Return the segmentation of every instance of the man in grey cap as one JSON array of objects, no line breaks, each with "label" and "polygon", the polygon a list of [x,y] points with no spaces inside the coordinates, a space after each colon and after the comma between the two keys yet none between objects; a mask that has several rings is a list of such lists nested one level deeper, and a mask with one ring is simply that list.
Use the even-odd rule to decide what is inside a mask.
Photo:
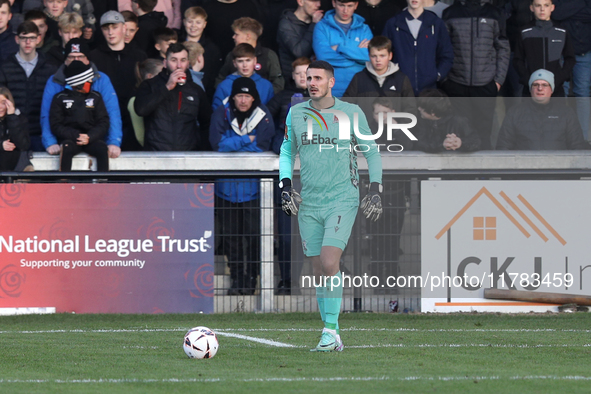
[{"label": "man in grey cap", "polygon": [[557,98],[551,99],[555,86],[554,73],[544,69],[540,69],[533,72],[529,80],[529,84],[532,100],[526,99],[508,111],[499,133],[496,150],[589,150],[591,146],[584,140],[583,133],[574,110],[563,103],[565,99]]},{"label": "man in grey cap", "polygon": [[123,138],[121,148],[125,151],[142,149],[140,145],[136,140],[127,106],[135,87],[135,64],[147,58],[146,54],[135,46],[125,44],[126,25],[123,15],[116,11],[107,11],[100,19],[101,30],[107,42],[90,52],[89,58],[95,64],[99,71],[103,72],[110,78],[118,97],[122,121]]}]

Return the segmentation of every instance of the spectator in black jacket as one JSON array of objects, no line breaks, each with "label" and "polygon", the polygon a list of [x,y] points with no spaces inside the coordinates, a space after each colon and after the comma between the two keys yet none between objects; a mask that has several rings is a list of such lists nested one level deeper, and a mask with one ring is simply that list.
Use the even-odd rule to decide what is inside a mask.
[{"label": "spectator in black jacket", "polygon": [[138,115],[144,117],[145,127],[145,150],[156,151],[172,151],[211,150],[208,140],[209,125],[212,112],[210,104],[202,88],[195,84],[187,71],[189,64],[188,52],[182,44],[176,43],[169,47],[164,69],[156,77],[143,81],[137,91],[134,107]]},{"label": "spectator in black jacket", "polygon": [[389,19],[398,14],[401,10],[393,0],[364,0],[359,2],[359,5],[355,11],[355,13],[361,16],[365,19],[365,23],[369,26],[374,36],[382,35],[386,24]]},{"label": "spectator in black jacket", "polygon": [[233,39],[233,32],[231,27],[235,20],[244,17],[249,17],[261,21],[261,14],[256,4],[257,0],[213,0],[209,1],[204,1],[203,4],[193,4],[200,5],[204,8],[208,15],[208,24],[205,31],[205,35],[214,39],[217,46],[219,47],[222,59],[224,59],[232,50],[236,44]]},{"label": "spectator in black jacket", "polygon": [[18,163],[21,153],[29,150],[29,137],[27,129],[27,123],[23,116],[18,114],[10,90],[5,87],[0,87],[0,171],[13,171]]},{"label": "spectator in black jacket", "polygon": [[434,153],[449,151],[471,152],[479,150],[481,146],[481,141],[478,134],[473,130],[467,118],[453,113],[452,105],[449,98],[444,92],[434,89],[429,89],[421,92],[418,99],[418,105],[421,116],[418,124],[417,133],[417,140],[414,145],[415,149],[427,152]]},{"label": "spectator in black jacket", "polygon": [[124,17],[126,28],[125,38],[124,40],[126,44],[130,44],[138,31],[138,18],[136,14],[131,11],[122,11],[121,13]]},{"label": "spectator in black jacket", "polygon": [[58,33],[61,39],[61,45],[51,47],[47,53],[47,57],[49,62],[56,65],[57,68],[64,63],[66,57],[65,54],[65,46],[72,38],[80,38],[83,34],[82,30],[84,27],[84,22],[81,16],[77,13],[63,13],[58,20]]},{"label": "spectator in black jacket", "polygon": [[138,47],[146,53],[151,53],[154,49],[155,42],[153,36],[154,30],[161,27],[167,27],[168,19],[163,12],[154,11],[154,8],[157,4],[157,0],[138,0],[136,1],[132,1],[132,9],[138,16],[138,31],[135,36],[133,41],[138,45]]},{"label": "spectator in black jacket", "polygon": [[[243,17],[234,21],[231,28],[234,32],[233,38],[236,46],[243,44],[250,44],[255,50],[255,54],[257,62],[255,66],[255,72],[263,78],[271,82],[273,86],[274,94],[284,89],[284,79],[281,72],[281,68],[277,54],[269,48],[264,47],[258,43],[258,39],[262,35],[263,27],[257,20],[247,17]],[[232,53],[228,53],[216,80],[216,85],[218,85],[229,75],[237,71],[236,67],[233,63],[234,57]]]},{"label": "spectator in black jacket", "polygon": [[523,101],[508,111],[499,133],[496,150],[586,150],[591,149],[589,143],[585,140],[579,123],[573,109],[565,104],[563,99],[551,99],[552,93],[555,88],[554,75],[549,71],[541,69],[533,72],[529,80],[529,84],[531,91],[531,98]]},{"label": "spectator in black jacket", "polygon": [[454,60],[452,68],[442,86],[446,93],[451,97],[463,97],[468,99],[464,100],[454,99],[453,103],[456,108],[469,116],[473,129],[478,132],[481,142],[481,149],[491,149],[491,134],[497,94],[504,82],[507,74],[510,57],[510,44],[506,37],[505,16],[502,10],[491,4],[491,0],[458,0],[444,11],[443,18],[449,31],[454,53]]},{"label": "spectator in black jacket", "polygon": [[302,102],[304,97],[310,97],[307,91],[306,76],[306,71],[311,61],[308,57],[302,57],[295,60],[292,64],[292,76],[285,89],[276,95],[267,103],[267,107],[274,120],[276,128],[276,133],[271,145],[271,150],[278,154],[280,153],[280,149],[284,139],[285,127],[285,121],[290,108],[295,102],[293,101]]},{"label": "spectator in black jacket", "polygon": [[96,158],[98,171],[104,172],[109,170],[108,147],[103,139],[107,134],[109,127],[109,117],[101,94],[96,91],[91,91],[92,80],[95,75],[91,65],[78,61],[72,61],[64,70],[66,82],[73,89],[66,89],[54,96],[51,104],[50,117],[51,128],[61,146],[61,158],[60,171],[71,171],[73,157],[82,152],[86,152]]},{"label": "spectator in black jacket", "polygon": [[10,1],[8,0],[0,0],[0,61],[4,60],[10,56],[14,55],[18,50],[18,46],[15,41],[15,34],[10,26],[10,21],[12,17]]},{"label": "spectator in black jacket", "polygon": [[[498,5],[503,7],[505,14],[508,15],[506,25],[507,36],[510,43],[511,53],[510,61],[505,82],[501,88],[500,93],[504,98],[515,97],[519,97],[523,96],[524,87],[528,92],[527,84],[523,85],[520,81],[514,62],[514,53],[517,40],[520,39],[522,27],[533,21],[533,15],[530,9],[531,0],[502,0],[506,1],[504,5]],[[505,101],[511,101],[506,99]]]},{"label": "spectator in black jacket", "polygon": [[31,143],[31,150],[41,152],[45,151],[41,138],[40,113],[44,87],[48,79],[57,71],[57,67],[47,61],[45,55],[36,51],[36,45],[39,39],[39,31],[35,23],[27,20],[19,26],[16,40],[19,46],[19,52],[5,60],[0,67],[0,85],[8,87],[12,93],[14,103],[22,114],[22,118],[28,122],[28,127]]},{"label": "spectator in black jacket", "polygon": [[[95,14],[96,8],[91,0],[24,0],[22,11],[25,13],[31,10],[44,10],[50,18],[53,18],[56,22],[63,13],[70,13],[75,12],[81,16],[86,26],[84,36],[85,39],[90,40],[92,36],[92,33],[95,28],[96,19],[95,15],[101,16],[104,12],[96,13]],[[108,2],[108,0],[102,0],[102,2]],[[90,30],[87,33],[86,29]]]},{"label": "spectator in black jacket", "polygon": [[572,82],[569,87],[576,98],[577,115],[583,131],[584,137],[588,139],[591,116],[591,8],[591,2],[588,0],[554,0],[555,9],[552,15],[553,20],[558,21],[561,27],[567,30],[571,37],[576,58],[576,62],[572,74]]},{"label": "spectator in black jacket", "polygon": [[37,51],[41,53],[47,53],[52,48],[59,45],[59,31],[57,22],[49,17],[43,11],[37,10],[30,10],[25,15],[25,21],[31,21],[35,23],[39,29],[40,35],[40,39],[37,45]]},{"label": "spectator in black jacket", "polygon": [[209,38],[203,35],[204,30],[207,25],[207,21],[208,15],[202,7],[190,7],[185,12],[183,22],[186,33],[186,41],[200,43],[204,50],[203,59],[204,57],[204,63],[202,71],[203,75],[202,82],[209,100],[212,100],[215,89],[215,79],[222,64],[221,52],[217,45]]},{"label": "spectator in black jacket", "polygon": [[[291,106],[303,101],[309,98],[306,80],[306,71],[311,61],[308,57],[299,57],[292,64],[291,78],[286,78],[286,88],[277,94],[268,102],[267,107],[274,120],[275,130],[275,134],[271,143],[271,150],[280,155],[280,149],[285,137],[286,118]],[[291,221],[289,217],[285,215],[279,215],[277,219],[277,238],[278,244],[277,253],[281,281],[277,284],[276,295],[291,295],[291,275],[292,271],[291,258]],[[277,208],[281,206],[281,189],[277,186],[274,190],[274,202]],[[294,268],[298,273],[302,267],[295,264]]]},{"label": "spectator in black jacket", "polygon": [[320,7],[321,3],[320,0],[297,0],[298,6],[297,10],[285,10],[279,22],[277,34],[278,52],[282,74],[287,81],[291,74],[293,61],[301,57],[311,58],[313,54],[313,32],[317,22],[321,20],[324,14]]},{"label": "spectator in black jacket", "polygon": [[10,21],[10,27],[16,35],[16,30],[24,20],[23,5],[23,0],[15,1],[17,0],[10,0],[12,17]]},{"label": "spectator in black jacket", "polygon": [[106,40],[105,44],[90,52],[89,58],[96,66],[98,70],[104,73],[110,78],[118,98],[122,121],[123,138],[121,148],[123,150],[142,150],[135,136],[127,108],[127,104],[133,95],[135,86],[135,64],[147,58],[146,54],[137,48],[124,42],[126,29],[124,17],[118,12],[110,11],[103,15],[100,22],[102,32]]},{"label": "spectator in black jacket", "polygon": [[174,43],[178,43],[178,35],[176,31],[170,28],[165,27],[163,28],[159,28],[154,30],[153,36],[155,44],[153,49],[152,47],[152,52],[147,52],[150,58],[156,58],[161,60],[165,60],[167,51],[169,46]]},{"label": "spectator in black jacket", "polygon": [[533,0],[530,7],[537,20],[524,26],[515,47],[514,64],[524,87],[524,96],[529,96],[529,87],[526,82],[534,71],[540,69],[545,69],[552,72],[555,77],[555,88],[552,96],[565,97],[563,86],[564,82],[569,80],[571,73],[576,61],[575,55],[570,36],[566,30],[558,27],[550,19],[554,6],[551,0]]},{"label": "spectator in black jacket", "polygon": [[[57,22],[58,18],[66,12],[67,0],[44,0],[43,4],[45,7],[41,12],[44,16],[44,21],[48,26],[47,41],[40,49],[46,46],[51,40],[57,41],[58,33],[58,29]],[[28,10],[25,16],[25,20],[32,20],[31,14],[32,15],[40,10],[34,8],[29,10]],[[35,15],[34,19],[38,20],[42,19]]]},{"label": "spectator in black jacket", "polygon": [[361,71],[355,74],[343,96],[354,98],[346,101],[353,101],[363,109],[367,118],[371,118],[370,114],[373,112],[372,105],[373,100],[360,100],[364,97],[389,97],[393,98],[391,102],[397,112],[417,113],[415,97],[412,85],[409,79],[399,68],[399,66],[391,61],[393,56],[391,40],[384,36],[376,36],[371,39],[368,45],[370,61],[366,63],[366,67]]},{"label": "spectator in black jacket", "polygon": [[108,11],[112,10],[117,11],[118,7],[117,0],[91,0],[92,5],[93,3],[94,13],[98,19],[99,18],[105,13]]}]

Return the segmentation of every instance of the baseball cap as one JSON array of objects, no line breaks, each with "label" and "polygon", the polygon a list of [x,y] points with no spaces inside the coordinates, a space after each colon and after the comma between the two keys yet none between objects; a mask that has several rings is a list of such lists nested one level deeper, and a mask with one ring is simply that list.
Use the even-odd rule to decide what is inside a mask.
[{"label": "baseball cap", "polygon": [[111,10],[103,14],[100,20],[100,26],[110,24],[125,23],[125,20],[122,14],[116,11]]}]

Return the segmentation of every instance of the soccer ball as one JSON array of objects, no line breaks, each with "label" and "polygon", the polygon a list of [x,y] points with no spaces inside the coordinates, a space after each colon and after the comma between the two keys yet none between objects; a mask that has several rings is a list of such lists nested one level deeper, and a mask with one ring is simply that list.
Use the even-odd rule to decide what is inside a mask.
[{"label": "soccer ball", "polygon": [[191,358],[204,359],[213,358],[217,352],[219,345],[217,338],[214,332],[207,327],[199,326],[191,329],[184,335],[183,348],[188,357]]}]

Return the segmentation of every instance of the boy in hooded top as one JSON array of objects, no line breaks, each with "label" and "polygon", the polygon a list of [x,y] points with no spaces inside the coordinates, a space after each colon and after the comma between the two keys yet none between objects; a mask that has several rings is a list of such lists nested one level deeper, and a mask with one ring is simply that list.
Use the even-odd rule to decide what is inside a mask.
[{"label": "boy in hooded top", "polygon": [[226,103],[224,102],[230,94],[232,85],[235,80],[241,77],[251,78],[256,84],[258,93],[263,104],[267,104],[274,95],[273,86],[270,81],[266,80],[255,72],[255,67],[257,60],[255,53],[255,49],[248,43],[239,44],[232,50],[233,62],[236,72],[227,76],[218,86],[214,95],[212,106],[214,110],[221,105]]}]

